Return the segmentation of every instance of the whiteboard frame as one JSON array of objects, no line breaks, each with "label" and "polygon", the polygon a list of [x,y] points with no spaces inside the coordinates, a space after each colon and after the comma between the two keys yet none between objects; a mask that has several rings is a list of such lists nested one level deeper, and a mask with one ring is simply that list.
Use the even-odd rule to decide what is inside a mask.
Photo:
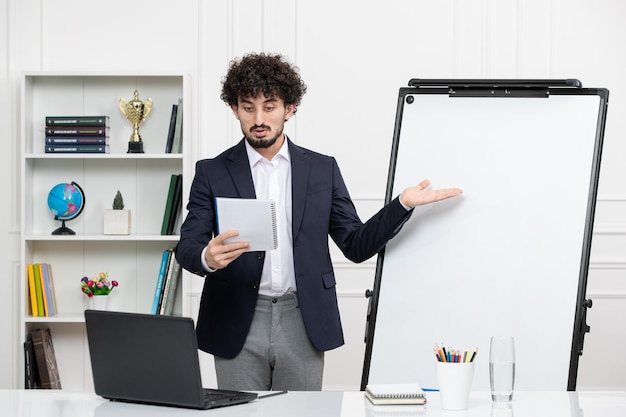
[{"label": "whiteboard frame", "polygon": [[[571,323],[571,348],[569,354],[569,373],[567,377],[567,390],[575,390],[579,357],[582,353],[585,332],[590,330],[586,322],[586,311],[591,305],[591,300],[586,299],[586,291],[590,252],[604,133],[609,93],[607,89],[599,88],[582,88],[582,84],[577,79],[557,80],[429,80],[411,79],[408,87],[399,88],[396,117],[385,201],[390,202],[399,192],[393,188],[396,179],[398,155],[402,129],[404,109],[409,100],[418,100],[429,95],[447,96],[452,100],[457,97],[484,99],[489,97],[502,100],[523,100],[540,98],[549,99],[554,96],[597,96],[599,100],[587,199],[586,215],[580,260],[577,288],[572,290],[576,292],[575,314]],[[385,249],[378,254],[373,291],[366,292],[369,302],[365,340],[366,346],[361,385],[363,391],[370,380],[372,361],[376,361],[376,357],[373,353],[376,341],[376,323],[381,311],[379,311],[383,274],[385,270]],[[489,354],[483,350],[481,355],[486,358]],[[399,383],[403,378],[399,374]],[[377,383],[386,381],[371,381]]]}]

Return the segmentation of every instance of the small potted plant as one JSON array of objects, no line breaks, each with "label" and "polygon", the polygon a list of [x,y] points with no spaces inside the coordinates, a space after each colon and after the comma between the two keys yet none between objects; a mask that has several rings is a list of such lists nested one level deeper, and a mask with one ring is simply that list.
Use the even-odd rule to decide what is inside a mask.
[{"label": "small potted plant", "polygon": [[112,209],[105,210],[104,215],[104,229],[103,233],[106,235],[126,235],[130,234],[131,219],[130,218],[130,210],[125,209],[123,198],[121,192],[118,190],[113,200]]},{"label": "small potted plant", "polygon": [[89,278],[86,276],[82,277],[80,283],[81,290],[88,298],[88,308],[91,309],[107,310],[108,296],[119,283],[114,280],[109,280],[108,272],[100,272],[97,277]]}]

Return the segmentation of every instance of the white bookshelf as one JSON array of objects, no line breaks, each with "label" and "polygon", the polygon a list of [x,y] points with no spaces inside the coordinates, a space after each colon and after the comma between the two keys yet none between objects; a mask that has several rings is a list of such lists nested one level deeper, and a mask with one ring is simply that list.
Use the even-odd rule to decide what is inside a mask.
[{"label": "white bookshelf", "polygon": [[[62,385],[65,390],[91,390],[93,386],[83,316],[87,298],[80,290],[80,279],[84,276],[95,276],[102,270],[121,284],[109,296],[109,310],[149,313],[163,250],[174,247],[179,236],[164,236],[160,233],[171,174],[183,173],[183,205],[189,188],[189,133],[188,112],[184,113],[182,154],[165,154],[165,147],[172,106],[181,97],[189,101],[189,80],[184,74],[118,74],[27,73],[23,75],[21,89],[21,291],[20,326],[23,342],[30,329],[48,327],[51,331]],[[106,115],[110,117],[110,148],[108,154],[48,154],[44,152],[45,116]],[[48,192],[54,185],[72,181],[78,183],[85,192],[85,208],[79,217],[65,223],[76,235],[54,236],[50,233],[60,225],[46,205]],[[52,317],[32,317],[26,267],[29,263],[48,263],[52,266],[58,314]],[[144,144],[144,154],[127,154],[132,127],[118,108],[120,97],[130,102],[136,89],[140,100],[153,99],[153,109],[139,128]],[[122,192],[126,209],[131,211],[131,235],[103,235],[103,211],[110,208],[118,189]],[[174,313],[181,315],[185,310],[185,280],[181,279]]]}]

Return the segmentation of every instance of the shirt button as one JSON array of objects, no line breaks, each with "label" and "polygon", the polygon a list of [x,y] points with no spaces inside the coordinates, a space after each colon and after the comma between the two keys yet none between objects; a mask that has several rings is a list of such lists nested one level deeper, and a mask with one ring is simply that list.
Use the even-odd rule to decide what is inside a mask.
[{"label": "shirt button", "polygon": [[273,298],[272,301],[272,303],[277,303],[277,299],[275,298]]}]

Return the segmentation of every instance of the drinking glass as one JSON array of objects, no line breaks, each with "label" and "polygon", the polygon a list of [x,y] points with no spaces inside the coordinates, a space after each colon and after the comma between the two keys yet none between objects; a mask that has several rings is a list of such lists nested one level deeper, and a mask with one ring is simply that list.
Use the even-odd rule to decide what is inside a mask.
[{"label": "drinking glass", "polygon": [[514,340],[512,336],[495,336],[491,338],[490,348],[489,367],[490,384],[492,400],[496,402],[508,402],[512,401],[514,388],[515,374],[515,359]]}]

